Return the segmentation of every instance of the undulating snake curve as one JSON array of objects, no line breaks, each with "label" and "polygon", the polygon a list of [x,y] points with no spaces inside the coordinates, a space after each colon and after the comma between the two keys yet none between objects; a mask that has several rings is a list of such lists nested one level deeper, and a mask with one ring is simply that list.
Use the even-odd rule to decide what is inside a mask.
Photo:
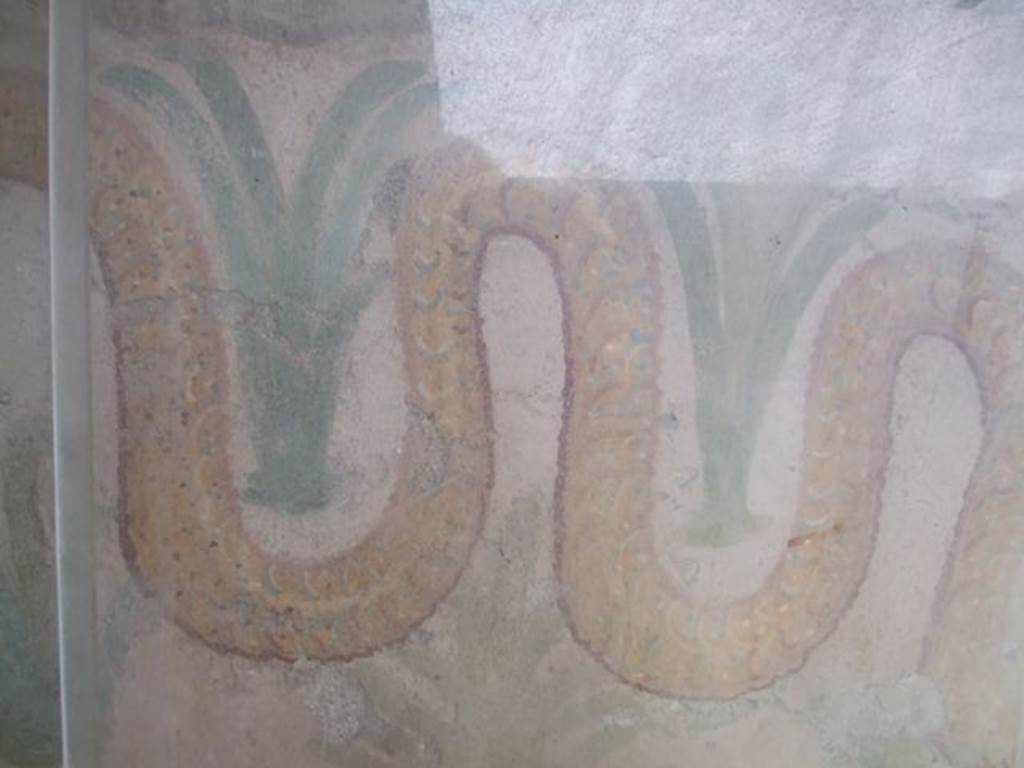
[{"label": "undulating snake curve", "polygon": [[[905,250],[876,256],[847,276],[831,300],[816,343],[808,385],[800,498],[796,521],[778,565],[755,595],[712,607],[692,599],[655,557],[652,490],[657,442],[660,305],[656,260],[636,198],[620,185],[608,184],[567,185],[490,181],[463,169],[466,159],[429,158],[421,164],[432,238],[447,247],[480,252],[491,231],[523,235],[549,255],[562,298],[566,377],[557,492],[557,568],[564,610],[577,640],[624,680],[656,693],[685,698],[728,699],[768,685],[796,669],[835,628],[863,580],[873,550],[890,445],[889,425],[895,379],[904,350],[917,335],[938,335],[960,348],[977,379],[985,410],[983,446],[965,499],[954,550],[950,554],[922,667],[942,687],[947,710],[947,740],[962,752],[992,756],[1013,754],[1019,707],[1019,685],[1005,651],[1010,596],[1021,564],[1024,488],[1019,469],[1024,458],[1024,278],[977,248],[972,254],[940,242],[922,242]],[[461,196],[436,182],[453,176],[467,178]],[[426,241],[400,242],[403,251],[418,252]]]},{"label": "undulating snake curve", "polygon": [[[404,635],[427,616],[456,582],[478,533],[491,478],[490,408],[482,366],[472,260],[450,252],[420,253],[399,266],[399,316],[410,412],[395,489],[378,525],[355,548],[311,563],[270,557],[244,532],[230,458],[230,384],[222,325],[207,299],[221,287],[189,212],[157,154],[123,118],[97,102],[93,130],[94,238],[106,279],[114,319],[119,401],[122,544],[126,558],[148,588],[163,600],[179,625],[216,648],[257,657],[336,659],[363,656]],[[422,296],[432,298],[429,310],[416,305]]]},{"label": "undulating snake curve", "polygon": [[[656,560],[651,520],[655,409],[639,409],[626,424],[614,412],[631,392],[649,390],[655,382],[650,373],[636,373],[604,356],[598,366],[619,393],[598,406],[579,384],[567,419],[559,562],[566,611],[577,639],[624,679],[658,693],[691,698],[726,699],[760,688],[801,667],[807,656],[835,627],[863,579],[873,548],[890,440],[888,432],[894,382],[900,358],[913,337],[928,333],[950,339],[965,355],[978,382],[985,409],[985,440],[964,501],[956,541],[937,600],[939,607],[922,666],[944,691],[949,742],[994,755],[1013,755],[1019,708],[1019,684],[1005,651],[1010,597],[1021,564],[1024,438],[1024,279],[979,251],[970,256],[940,243],[924,243],[902,252],[878,256],[850,275],[835,293],[819,334],[808,386],[800,499],[796,525],[776,568],[754,596],[711,607],[694,601]],[[601,350],[583,349],[575,355],[601,355]]]},{"label": "undulating snake curve", "polygon": [[94,237],[111,301],[118,375],[122,549],[143,584],[163,601],[179,625],[215,648],[256,657],[346,659],[368,654],[403,636],[429,615],[458,579],[478,535],[491,481],[492,433],[486,363],[477,306],[482,259],[491,237],[504,232],[526,236],[551,255],[557,275],[573,282],[571,293],[579,303],[617,286],[633,292],[634,300],[613,318],[586,318],[587,333],[615,345],[655,323],[650,274],[652,253],[629,197],[600,185],[508,183],[469,146],[455,146],[418,162],[396,229],[398,312],[409,412],[396,488],[379,524],[358,545],[333,557],[304,562],[269,555],[245,533],[230,458],[230,396],[239,389],[230,379],[222,320],[214,314],[209,297],[222,289],[192,217],[155,149],[114,110],[97,102],[93,129]]},{"label": "undulating snake curve", "polygon": [[986,755],[1013,755],[1020,697],[1004,651],[1009,595],[1020,564],[1024,467],[1024,284],[1018,274],[978,251],[963,254],[936,242],[874,258],[848,276],[833,296],[820,331],[808,384],[800,504],[792,537],[775,570],[756,595],[714,608],[693,601],[654,556],[652,521],[661,313],[656,257],[636,198],[624,184],[507,181],[471,147],[456,142],[415,162],[396,229],[398,313],[410,414],[396,486],[379,524],[359,545],[336,556],[308,563],[270,557],[243,530],[229,454],[231,389],[222,323],[207,298],[224,288],[184,199],[154,148],[114,108],[95,100],[92,129],[93,233],[111,302],[117,355],[122,542],[127,561],[183,628],[218,649],[257,657],[343,659],[366,655],[403,636],[430,614],[456,582],[478,536],[492,478],[492,432],[488,379],[477,303],[482,260],[492,237],[503,233],[527,238],[549,256],[562,299],[566,376],[557,499],[557,567],[563,607],[576,639],[625,681],[664,695],[725,700],[764,686],[795,670],[832,630],[856,593],[872,552],[888,449],[893,382],[901,355],[915,335],[934,334],[951,340],[964,353],[979,383],[985,410],[984,441],[964,502],[923,667],[945,691],[950,743],[980,745]]},{"label": "undulating snake curve", "polygon": [[[687,601],[656,564],[649,521],[653,409],[642,414],[612,442],[614,457],[590,450],[593,438],[610,433],[599,410],[570,424],[560,572],[570,597],[568,607],[581,639],[632,681],[671,694],[722,699],[762,686],[798,667],[807,651],[823,639],[857,588],[871,551],[889,442],[887,433],[895,368],[909,340],[922,333],[948,337],[965,353],[980,384],[988,412],[986,446],[1002,435],[999,452],[988,449],[980,459],[965,508],[962,530],[971,530],[979,509],[1005,490],[982,483],[1000,466],[1012,478],[1013,461],[1024,446],[1011,438],[1013,424],[1004,422],[1019,402],[1011,384],[1024,382],[1013,369],[1021,360],[1021,280],[1015,273],[982,257],[948,253],[948,246],[930,244],[914,251],[876,258],[844,281],[832,302],[818,339],[809,383],[800,502],[796,526],[778,568],[756,595],[716,610]],[[601,465],[630,467],[632,482],[620,485],[618,475],[600,484],[574,484],[573,476],[601,478]],[[616,384],[624,394],[637,385],[620,366],[601,368],[619,374]],[[975,319],[981,311],[995,316]]]}]

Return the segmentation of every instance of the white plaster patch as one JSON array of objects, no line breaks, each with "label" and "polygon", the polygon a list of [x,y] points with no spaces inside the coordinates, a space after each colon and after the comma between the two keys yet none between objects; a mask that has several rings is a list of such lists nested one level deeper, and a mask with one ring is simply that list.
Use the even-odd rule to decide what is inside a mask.
[{"label": "white plaster patch", "polygon": [[1020,46],[1024,17],[1013,0],[987,0],[976,9],[958,8],[956,0],[842,2],[675,0],[552,3],[535,0],[429,0],[446,130],[477,140],[510,175],[822,184],[839,187],[865,185],[883,188],[916,185],[950,187],[981,196],[998,197],[1024,184],[1024,48]]}]

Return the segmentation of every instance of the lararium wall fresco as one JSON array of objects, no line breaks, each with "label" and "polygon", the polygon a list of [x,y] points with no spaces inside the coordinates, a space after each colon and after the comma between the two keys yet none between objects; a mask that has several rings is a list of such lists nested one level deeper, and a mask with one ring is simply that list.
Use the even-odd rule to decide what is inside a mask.
[{"label": "lararium wall fresco", "polygon": [[[103,766],[735,766],[1011,766],[1021,759],[1020,590],[1024,449],[1024,267],[1019,194],[992,200],[905,189],[511,176],[477,144],[444,130],[427,8],[340,4],[319,16],[227,3],[192,4],[176,15],[156,4],[100,4],[92,33],[91,149],[98,615]],[[47,671],[20,637],[54,638],[41,578],[23,575],[48,563],[44,406],[34,420],[3,420],[3,579],[36,586],[0,590],[0,669]],[[6,199],[44,185],[45,80],[10,66],[0,76],[0,149]],[[0,756],[14,765],[56,764],[44,700],[0,693]]]}]

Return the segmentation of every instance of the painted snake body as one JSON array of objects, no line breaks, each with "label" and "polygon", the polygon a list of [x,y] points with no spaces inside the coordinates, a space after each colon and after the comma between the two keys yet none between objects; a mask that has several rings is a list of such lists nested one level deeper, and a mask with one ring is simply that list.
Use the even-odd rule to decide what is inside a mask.
[{"label": "painted snake body", "polygon": [[[923,668],[944,690],[950,740],[998,755],[1013,754],[1019,706],[1019,685],[1005,651],[1010,597],[1019,570],[1024,488],[1018,466],[1024,455],[1024,281],[1014,272],[981,256],[950,253],[948,245],[928,244],[912,251],[874,258],[846,280],[831,303],[819,337],[808,389],[800,502],[795,530],[777,566],[756,595],[714,608],[694,602],[655,561],[652,525],[652,409],[634,414],[631,424],[608,425],[601,410],[581,409],[569,432],[561,513],[562,541],[559,572],[575,637],[626,680],[656,692],[681,697],[730,698],[767,685],[797,668],[834,627],[856,594],[872,552],[888,451],[892,391],[898,363],[910,340],[921,333],[947,337],[963,351],[979,383],[986,410],[984,443],[965,500]],[[608,359],[599,368],[614,372],[618,394],[606,402],[618,403],[638,386],[651,387]]]},{"label": "painted snake body", "polygon": [[[214,270],[185,208],[176,204],[164,166],[137,133],[108,109],[94,128],[94,228],[114,311],[121,419],[122,543],[127,558],[151,590],[161,596],[180,625],[216,648],[253,656],[351,658],[366,654],[402,636],[429,614],[457,580],[477,535],[491,475],[490,414],[479,351],[473,260],[446,254],[422,254],[401,265],[400,321],[412,419],[403,443],[404,462],[382,522],[358,545],[346,553],[309,564],[270,558],[244,533],[228,449],[230,439],[228,371],[222,327],[203,300],[203,294],[217,288]],[[431,313],[415,309],[413,298],[427,295],[439,298]],[[438,477],[431,449],[443,444],[442,477]]]},{"label": "painted snake body", "polygon": [[924,667],[945,690],[952,743],[987,744],[986,755],[1012,755],[1020,701],[1003,649],[1008,601],[1020,559],[1024,453],[1024,281],[991,259],[931,245],[874,259],[850,275],[835,294],[820,332],[808,389],[800,506],[793,535],[775,570],[755,595],[717,608],[695,603],[654,557],[652,518],[661,315],[656,259],[636,197],[624,184],[507,181],[472,149],[456,142],[415,162],[396,229],[398,311],[409,411],[397,484],[379,524],[361,543],[344,553],[311,563],[270,557],[244,532],[229,453],[232,391],[222,321],[203,298],[223,287],[188,208],[157,153],[123,116],[97,102],[93,127],[94,233],[114,314],[119,403],[122,546],[139,578],[187,631],[218,649],[256,657],[346,659],[365,655],[403,637],[432,612],[458,579],[478,536],[493,474],[489,386],[477,303],[481,265],[490,239],[503,233],[527,238],[548,255],[561,293],[567,360],[557,499],[557,563],[563,606],[576,639],[625,681],[668,696],[725,699],[765,686],[796,669],[835,626],[855,594],[871,556],[889,443],[888,432],[894,374],[907,342],[921,333],[943,335],[963,350],[979,383],[986,411],[984,445],[970,481]]}]

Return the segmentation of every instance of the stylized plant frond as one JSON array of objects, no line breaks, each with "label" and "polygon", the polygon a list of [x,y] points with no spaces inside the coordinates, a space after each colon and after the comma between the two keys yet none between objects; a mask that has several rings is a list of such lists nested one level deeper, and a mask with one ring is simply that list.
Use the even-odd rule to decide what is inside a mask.
[{"label": "stylized plant frond", "polygon": [[[818,222],[813,235],[799,251],[786,271],[781,283],[768,299],[762,322],[753,342],[750,381],[768,386],[775,382],[800,320],[825,277],[839,259],[883,217],[885,209],[880,200],[873,196],[859,196],[842,202],[837,209],[828,213],[823,221]],[[751,429],[756,429],[760,422],[757,403],[752,400],[749,404],[746,422]]]},{"label": "stylized plant frond", "polygon": [[234,163],[239,179],[239,189],[249,203],[251,219],[258,228],[260,235],[258,242],[271,244],[276,228],[286,215],[285,196],[257,117],[246,93],[234,71],[214,48],[201,41],[195,41],[175,47],[174,58],[188,72],[205,99],[223,137],[225,145]]},{"label": "stylized plant frond", "polygon": [[722,344],[722,324],[718,268],[714,258],[710,237],[701,207],[690,185],[674,182],[651,183],[673,242],[685,284],[687,319],[695,351],[696,362],[702,372],[710,362],[709,356]]},{"label": "stylized plant frond", "polygon": [[[366,209],[381,170],[369,160],[379,145],[396,148],[401,144],[401,131],[412,125],[416,114],[425,106],[414,94],[435,90],[433,85],[420,85],[403,92],[424,75],[424,68],[419,62],[389,61],[371,66],[355,78],[345,89],[319,127],[298,178],[292,217],[292,237],[300,253],[312,255],[316,270],[316,286],[321,290],[338,285],[359,241]],[[323,235],[323,215],[328,187],[337,165],[351,154],[356,167],[347,169],[338,210],[330,212],[334,225]],[[397,126],[381,125],[380,117],[368,127],[364,127],[371,115],[390,100],[394,104],[387,110],[401,113]],[[337,309],[329,297],[314,297],[314,306],[327,311]],[[411,100],[416,106],[415,110],[402,107]]]},{"label": "stylized plant frond", "polygon": [[[438,98],[436,84],[431,83],[416,86],[395,98],[393,102],[379,114],[363,136],[353,165],[346,173],[339,209],[335,212],[334,221],[325,238],[319,268],[318,283],[322,288],[336,285],[359,241],[362,229],[361,222],[368,205],[375,180],[380,178],[388,167],[397,160],[396,151],[401,149],[402,132],[413,125],[417,116],[427,107],[436,103]],[[330,308],[329,297],[320,295],[314,305],[326,309]]]},{"label": "stylized plant frond", "polygon": [[270,300],[265,272],[251,258],[253,243],[250,232],[255,223],[242,207],[228,157],[207,121],[191,103],[166,79],[142,67],[129,64],[111,65],[101,73],[99,82],[138,104],[154,114],[190,164],[199,181],[219,234],[235,288],[258,303]]},{"label": "stylized plant frond", "polygon": [[[185,47],[181,61],[206,99],[233,158],[243,191],[249,198],[254,220],[259,224],[274,293],[286,301],[293,299],[326,311],[337,311],[344,270],[362,230],[362,213],[371,194],[377,174],[364,171],[348,174],[335,229],[343,231],[346,239],[319,250],[318,245],[329,182],[350,151],[354,151],[361,166],[368,166],[379,153],[377,145],[393,143],[396,134],[413,120],[414,114],[401,108],[398,125],[380,125],[380,120],[365,133],[362,127],[376,109],[421,77],[425,68],[417,62],[389,61],[373,65],[356,77],[339,96],[319,128],[296,182],[292,204],[288,205],[254,111],[234,71],[215,50],[200,41]],[[318,294],[326,291],[330,300],[317,300]],[[413,91],[432,90],[429,86],[420,86]]]},{"label": "stylized plant frond", "polygon": [[[326,466],[326,446],[335,414],[337,362],[344,355],[362,312],[376,291],[380,275],[358,279],[347,273],[360,244],[377,182],[404,147],[404,133],[427,105],[437,101],[434,85],[415,85],[425,71],[420,63],[389,61],[371,66],[344,87],[317,131],[289,201],[283,189],[257,115],[235,71],[213,47],[198,39],[166,53],[187,72],[201,95],[215,126],[168,80],[142,67],[121,64],[105,69],[100,81],[151,111],[187,159],[200,182],[225,252],[229,277],[235,289],[271,308],[272,326],[241,325],[235,329],[247,394],[257,470],[249,475],[243,495],[249,501],[296,513],[325,505],[337,483]],[[342,163],[346,163],[337,211],[327,211],[328,190]],[[332,226],[327,238],[320,236],[329,221]]]},{"label": "stylized plant frond", "polygon": [[[418,62],[389,61],[371,66],[346,86],[319,128],[297,180],[292,205],[288,205],[256,115],[235,73],[215,50],[200,41],[184,46],[181,62],[205,98],[223,139],[222,143],[201,113],[166,79],[142,67],[126,64],[114,65],[104,70],[100,81],[153,112],[186,157],[200,181],[227,253],[229,270],[236,288],[255,300],[281,299],[308,302],[326,289],[329,295],[312,306],[337,312],[337,298],[329,300],[342,284],[342,273],[361,234],[364,213],[375,183],[404,130],[424,107],[437,100],[434,84],[416,86],[404,95],[400,93],[422,76],[424,69]],[[347,179],[333,228],[320,254],[317,250],[328,184],[350,149],[358,158]],[[364,122],[398,93],[400,97],[364,132]]]},{"label": "stylized plant frond", "polygon": [[721,246],[709,230],[708,213],[692,188],[684,182],[652,184],[674,245],[683,276],[688,319],[697,373],[697,427],[701,445],[706,501],[702,524],[713,534],[706,543],[715,543],[720,530],[750,526],[753,520],[745,505],[746,482],[763,413],[800,321],[823,279],[839,258],[883,216],[885,208],[878,196],[857,193],[838,201],[818,202],[813,189],[807,194],[782,193],[784,214],[776,224],[782,229],[769,241],[751,230],[751,209],[742,187],[720,184],[706,192],[719,228],[744,249],[739,254]]}]

